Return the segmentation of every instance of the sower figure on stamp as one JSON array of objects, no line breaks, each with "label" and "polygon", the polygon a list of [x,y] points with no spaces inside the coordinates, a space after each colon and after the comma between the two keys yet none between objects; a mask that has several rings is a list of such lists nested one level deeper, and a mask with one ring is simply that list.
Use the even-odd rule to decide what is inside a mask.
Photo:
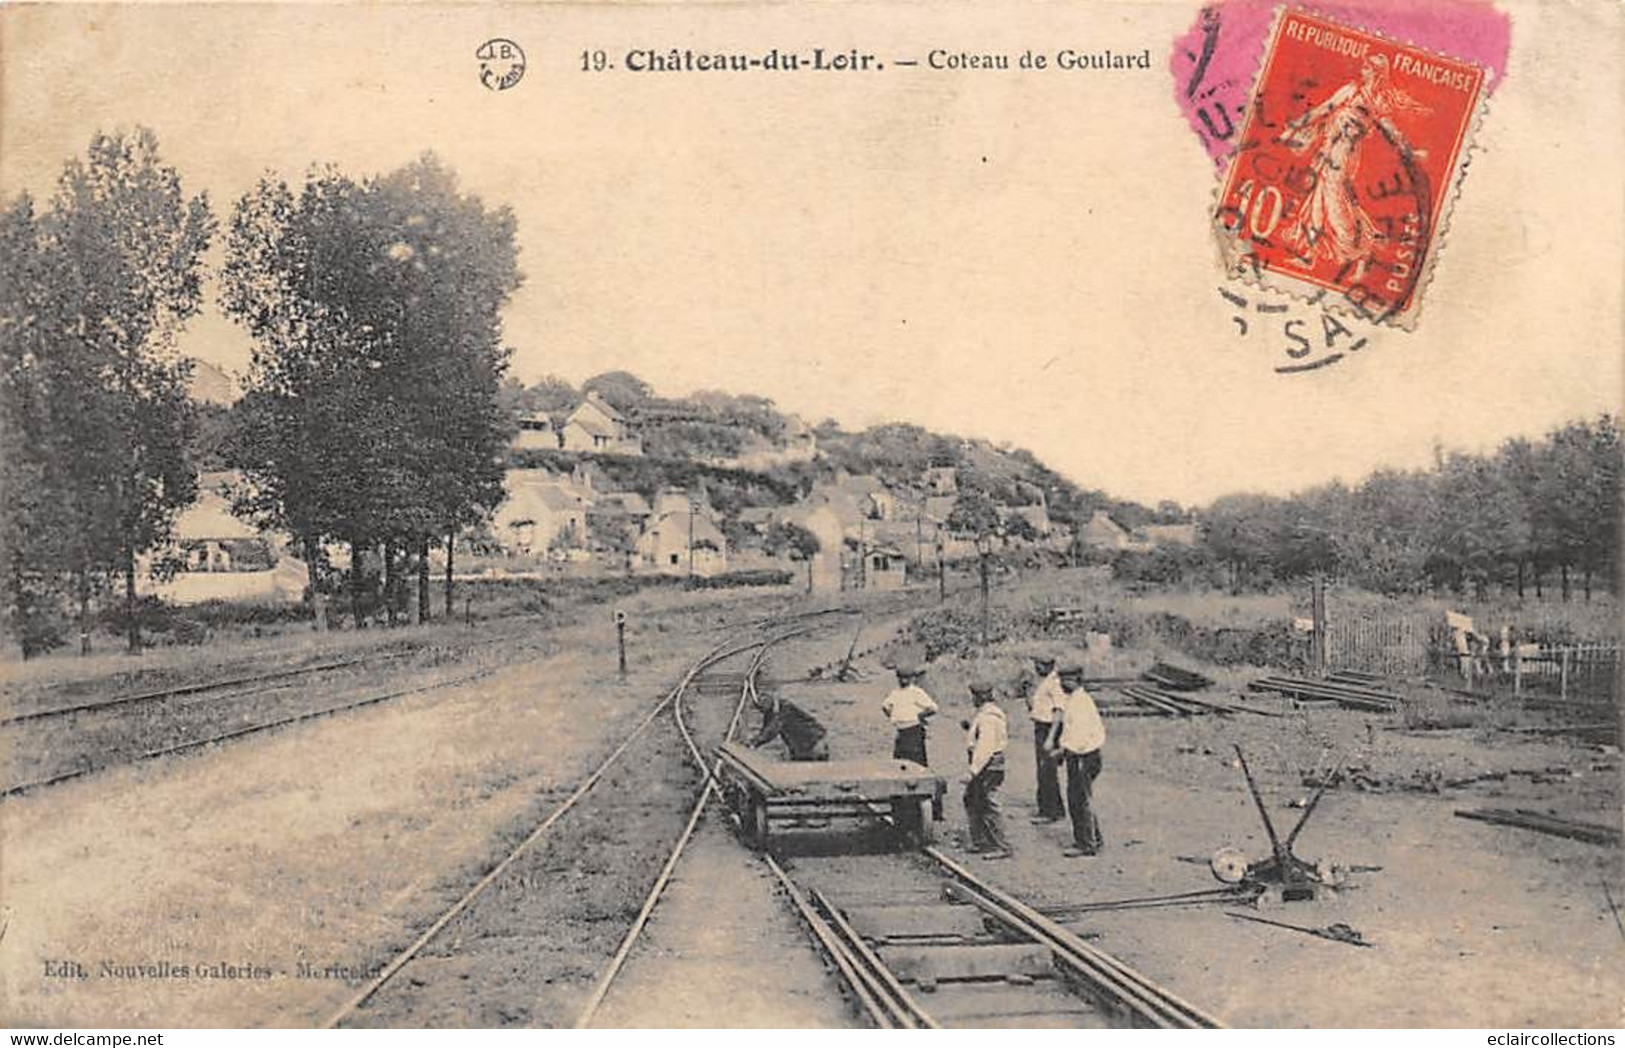
[{"label": "sower figure on stamp", "polygon": [[762,725],[750,744],[753,748],[765,745],[776,738],[783,740],[790,761],[828,761],[829,757],[826,730],[818,720],[795,704],[784,700],[777,700],[765,710]]},{"label": "sower figure on stamp", "polygon": [[1055,668],[1055,660],[1051,655],[1043,654],[1034,657],[1033,661],[1038,679],[1026,700],[1033,731],[1037,790],[1036,794],[1037,812],[1032,821],[1035,825],[1058,821],[1065,815],[1059,782],[1059,765],[1048,751],[1049,737],[1056,711],[1061,705],[1064,697]]},{"label": "sower figure on stamp", "polygon": [[996,795],[1005,777],[1005,751],[1008,741],[1008,728],[1005,716],[994,699],[994,686],[989,680],[977,679],[969,687],[976,710],[967,730],[967,751],[969,771],[965,779],[964,802],[970,837],[970,851],[990,860],[1008,858],[1011,854],[1002,827]]},{"label": "sower figure on stamp", "polygon": [[881,709],[896,731],[892,758],[912,761],[923,766],[928,764],[926,745],[926,721],[938,712],[938,705],[919,683],[925,674],[914,657],[899,655],[894,666],[898,686],[888,694],[881,704]]},{"label": "sower figure on stamp", "polygon": [[1388,58],[1378,54],[1369,56],[1360,67],[1358,81],[1344,84],[1323,101],[1292,121],[1281,140],[1299,153],[1308,153],[1313,184],[1285,229],[1284,240],[1310,266],[1324,260],[1338,265],[1357,264],[1362,273],[1371,252],[1370,242],[1386,236],[1360,203],[1360,165],[1363,141],[1377,128],[1408,155],[1415,154],[1393,122],[1398,113],[1429,111],[1392,83]]},{"label": "sower figure on stamp", "polygon": [[1093,783],[1102,769],[1102,750],[1105,740],[1105,729],[1095,703],[1083,686],[1084,669],[1081,665],[1069,664],[1060,671],[1060,682],[1065,695],[1061,708],[1057,710],[1048,745],[1051,755],[1064,761],[1067,774],[1066,800],[1073,831],[1073,844],[1062,853],[1068,857],[1097,855],[1103,843],[1100,827],[1091,805]]}]

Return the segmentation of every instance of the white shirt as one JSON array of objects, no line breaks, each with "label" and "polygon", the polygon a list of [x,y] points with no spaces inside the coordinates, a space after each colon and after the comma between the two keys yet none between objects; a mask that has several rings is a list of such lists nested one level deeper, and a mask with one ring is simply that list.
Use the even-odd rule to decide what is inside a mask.
[{"label": "white shirt", "polygon": [[1063,720],[1059,741],[1062,748],[1069,754],[1082,755],[1101,749],[1107,736],[1095,701],[1082,686],[1064,696],[1060,710]]},{"label": "white shirt", "polygon": [[1005,715],[995,702],[988,701],[979,706],[967,732],[967,749],[970,755],[970,770],[973,775],[982,772],[992,760],[1002,767],[1004,752],[1008,742],[1008,729]]},{"label": "white shirt", "polygon": [[1027,701],[1030,718],[1035,722],[1048,724],[1053,722],[1055,710],[1063,705],[1065,694],[1059,683],[1058,674],[1054,670],[1037,683]]},{"label": "white shirt", "polygon": [[934,714],[938,712],[938,706],[927,692],[916,684],[895,689],[887,695],[881,705],[881,710],[898,729],[918,725],[923,714]]}]

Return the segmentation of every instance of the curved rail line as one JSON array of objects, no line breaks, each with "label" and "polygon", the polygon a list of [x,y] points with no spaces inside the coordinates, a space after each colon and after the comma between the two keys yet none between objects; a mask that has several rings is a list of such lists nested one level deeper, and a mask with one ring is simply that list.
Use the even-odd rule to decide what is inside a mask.
[{"label": "curved rail line", "polygon": [[615,749],[557,806],[522,840],[476,882],[468,891],[432,922],[406,947],[400,951],[366,984],[323,1021],[321,1028],[330,1029],[338,1026],[379,991],[522,856],[536,845],[551,828],[585,797],[627,750],[668,707],[679,705],[681,698],[701,673],[722,661],[763,646],[767,641],[757,638],[746,641],[731,640],[718,644],[693,664],[679,681],[643,716]]},{"label": "curved rail line", "polygon": [[[408,696],[470,683],[498,671],[488,667],[448,680],[391,691],[354,700],[144,752],[106,764],[93,764],[37,779],[0,787],[0,800],[87,777],[102,772],[339,714]],[[23,722],[201,693],[235,685],[268,681],[392,660],[419,652],[409,651],[367,656],[355,659],[223,681],[206,682],[47,711],[37,711],[0,720],[0,728]],[[837,608],[788,615],[781,620],[753,620],[734,629],[754,629],[773,622],[795,621],[835,614],[852,614],[851,609]],[[276,689],[266,688],[239,692],[222,698],[244,698]],[[476,641],[475,647],[514,639],[505,635]]]},{"label": "curved rail line", "polygon": [[[708,763],[683,715],[682,697],[679,693],[673,704],[676,725],[696,765],[705,776],[705,782],[686,824],[649,892],[638,914],[575,1022],[574,1029],[587,1029],[603,1003],[657,905],[697,827],[707,805],[716,791],[721,762]],[[744,674],[740,697],[732,713],[724,738],[731,739],[747,706],[761,703],[755,682],[761,667],[772,646],[810,631],[810,625],[777,633],[753,645],[757,649]]]},{"label": "curved rail line", "polygon": [[[422,654],[433,648],[426,647],[367,653],[359,656],[303,666],[185,684],[59,706],[0,716],[0,729],[14,725],[173,699],[251,685],[258,685],[355,667],[374,665]],[[756,619],[741,623],[726,623],[713,629],[741,630],[771,626],[829,615],[853,614],[852,609],[836,607]],[[498,635],[473,639],[453,638],[453,643],[466,651],[514,641],[523,634],[503,633]],[[272,689],[252,688],[226,697],[246,698]]]}]

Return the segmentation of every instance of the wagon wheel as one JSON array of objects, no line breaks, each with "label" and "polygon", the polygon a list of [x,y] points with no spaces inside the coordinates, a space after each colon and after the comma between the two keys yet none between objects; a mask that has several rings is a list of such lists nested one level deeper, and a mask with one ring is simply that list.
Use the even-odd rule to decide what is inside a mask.
[{"label": "wagon wheel", "polygon": [[915,798],[896,797],[891,800],[892,819],[899,842],[904,846],[922,846],[928,844],[930,840],[929,831],[923,815],[921,802]]},{"label": "wagon wheel", "polygon": [[750,797],[743,826],[746,841],[752,848],[763,851],[767,849],[769,834],[769,817],[766,799],[753,793]]}]

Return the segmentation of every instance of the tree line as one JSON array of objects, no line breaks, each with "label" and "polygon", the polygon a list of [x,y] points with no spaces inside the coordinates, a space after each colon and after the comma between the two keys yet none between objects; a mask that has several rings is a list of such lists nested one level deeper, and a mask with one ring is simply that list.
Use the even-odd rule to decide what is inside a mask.
[{"label": "tree line", "polygon": [[[236,514],[291,535],[309,570],[308,589],[319,627],[324,627],[330,546],[348,549],[348,591],[357,624],[381,604],[393,620],[412,576],[417,578],[417,609],[429,611],[429,548],[446,541],[446,603],[451,606],[451,536],[498,505],[510,424],[496,397],[510,355],[501,340],[500,311],[519,284],[513,215],[460,190],[452,171],[427,154],[396,171],[357,180],[332,168],[314,169],[297,186],[267,175],[235,203],[225,225],[223,263],[215,274],[221,310],[249,333],[254,347],[243,398],[225,417],[217,452],[244,480],[232,493]],[[91,602],[121,584],[129,646],[139,648],[136,581],[143,559],[168,547],[177,514],[196,498],[198,409],[189,396],[190,362],[176,351],[176,336],[203,305],[207,253],[220,231],[206,195],[187,196],[150,130],[95,136],[85,157],[68,160],[48,206],[22,194],[0,211],[0,439],[4,446],[0,530],[8,631],[27,656],[61,643],[60,620],[66,610],[88,649]]]},{"label": "tree line", "polygon": [[1563,600],[1572,598],[1577,580],[1589,600],[1599,579],[1613,586],[1620,535],[1622,458],[1617,417],[1605,414],[1555,427],[1541,439],[1510,438],[1489,454],[1438,451],[1431,469],[1376,471],[1357,486],[1330,483],[1284,498],[1247,494],[1223,497],[1200,513],[1203,550],[1223,569],[1233,590],[1320,572],[1345,578],[1376,592],[1393,594],[1445,589],[1485,596],[1492,588],[1541,597],[1554,573]]}]

